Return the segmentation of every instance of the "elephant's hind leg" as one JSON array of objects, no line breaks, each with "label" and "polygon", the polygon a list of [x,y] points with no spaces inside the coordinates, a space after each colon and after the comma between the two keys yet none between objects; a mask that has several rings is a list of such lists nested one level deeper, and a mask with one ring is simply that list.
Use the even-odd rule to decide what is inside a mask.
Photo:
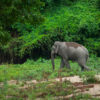
[{"label": "elephant's hind leg", "polygon": [[68,61],[69,60],[64,59],[64,64],[65,62],[66,67],[70,69],[70,65]]},{"label": "elephant's hind leg", "polygon": [[88,66],[86,66],[86,60],[85,59],[81,59],[77,61],[79,62],[78,63],[81,67],[82,71],[85,70],[89,70]]}]

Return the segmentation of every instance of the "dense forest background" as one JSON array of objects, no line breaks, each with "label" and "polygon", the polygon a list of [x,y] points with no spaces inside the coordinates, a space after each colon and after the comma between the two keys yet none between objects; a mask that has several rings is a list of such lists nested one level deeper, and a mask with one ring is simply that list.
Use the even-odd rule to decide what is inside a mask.
[{"label": "dense forest background", "polygon": [[55,41],[74,41],[82,44],[86,46],[91,54],[95,54],[100,57],[100,0],[0,0],[0,63],[6,62],[11,63],[22,63],[28,59],[37,59],[40,57],[50,58],[51,45],[52,46],[54,42]]}]

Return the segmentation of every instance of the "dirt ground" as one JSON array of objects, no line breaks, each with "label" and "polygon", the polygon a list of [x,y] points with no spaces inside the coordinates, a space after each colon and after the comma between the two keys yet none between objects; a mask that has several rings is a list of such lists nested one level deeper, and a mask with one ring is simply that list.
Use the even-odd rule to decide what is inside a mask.
[{"label": "dirt ground", "polygon": [[[77,94],[76,95],[79,93],[85,94],[86,93],[87,93],[93,96],[94,97],[100,97],[100,83],[90,84],[85,84],[84,86],[83,81],[83,79],[78,76],[73,76],[69,77],[63,77],[47,80],[52,82],[56,81],[57,82],[62,82],[66,81],[66,80],[71,82],[73,85],[74,86],[77,88],[76,91]],[[27,88],[30,84],[35,84],[43,82],[48,82],[46,80],[44,81],[39,82],[36,80],[33,80],[29,81],[25,81],[25,85],[18,87],[22,89],[23,87],[23,89]],[[23,81],[11,80],[7,82],[9,85],[15,85],[23,83],[21,82]],[[100,75],[95,75],[95,79],[99,80],[100,82]],[[65,98],[69,98],[73,96],[73,94],[66,96],[65,97]],[[0,85],[1,88],[3,86],[3,82],[1,82]],[[61,96],[58,98],[63,98]],[[55,96],[55,100],[59,97],[56,98]]]}]

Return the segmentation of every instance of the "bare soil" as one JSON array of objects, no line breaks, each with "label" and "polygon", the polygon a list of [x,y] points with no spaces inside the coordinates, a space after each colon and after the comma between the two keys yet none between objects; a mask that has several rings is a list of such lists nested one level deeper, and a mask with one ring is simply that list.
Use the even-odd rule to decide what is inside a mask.
[{"label": "bare soil", "polygon": [[[80,93],[84,94],[88,94],[87,93],[93,96],[94,97],[100,97],[100,83],[90,84],[85,84],[83,83],[83,79],[78,76],[73,76],[69,77],[63,77],[47,80],[50,81],[53,83],[54,82],[59,82],[70,81],[73,85],[74,86],[76,87],[76,95]],[[35,84],[44,82],[48,82],[47,81],[43,81],[39,82],[37,80],[25,81],[24,81],[24,85],[23,85],[22,86],[18,84],[23,84],[23,82],[23,81],[11,80],[6,82],[10,85],[19,85],[19,88],[22,89],[28,88],[30,84]],[[100,75],[96,75],[95,78],[98,80],[100,80]],[[64,97],[63,98],[69,98],[73,96],[73,94],[69,95]],[[4,85],[2,81],[0,84],[0,88],[1,87]],[[55,97],[55,100],[58,98],[62,98],[62,97],[62,96],[58,97]]]}]

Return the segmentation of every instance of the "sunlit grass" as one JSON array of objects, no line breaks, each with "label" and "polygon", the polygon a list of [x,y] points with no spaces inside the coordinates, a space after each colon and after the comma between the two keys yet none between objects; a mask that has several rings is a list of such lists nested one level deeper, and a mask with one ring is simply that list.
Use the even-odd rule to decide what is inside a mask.
[{"label": "sunlit grass", "polygon": [[[60,68],[59,69],[60,65],[60,59],[58,58],[59,59],[55,59],[55,70],[53,71],[51,63],[51,60],[46,60],[42,59],[44,60],[39,59],[38,61],[28,60],[23,64],[11,64],[1,65],[0,68],[0,81],[15,79],[18,80],[29,80],[33,79],[42,80],[46,78],[53,78],[58,77],[58,75]],[[88,62],[87,64],[92,71],[83,71],[82,73],[80,66],[76,63],[70,62],[71,68],[71,70],[67,69],[66,67],[63,69],[61,69],[61,75],[62,77],[75,75],[80,75],[80,76],[89,74],[89,73],[94,75],[95,74],[100,72],[100,58],[96,58],[95,56],[95,58],[91,57]]]},{"label": "sunlit grass", "polygon": [[[71,68],[70,70],[66,68],[61,69],[59,68],[60,62],[60,58],[55,59],[55,70],[53,71],[51,63],[51,60],[47,60],[40,58],[39,60],[35,61],[31,60],[27,60],[24,64],[5,64],[0,66],[0,81],[3,82],[4,85],[2,86],[0,86],[0,99],[5,100],[18,100],[16,99],[22,100],[27,99],[32,100],[37,98],[41,98],[44,100],[51,99],[49,100],[54,100],[54,97],[59,96],[65,96],[70,94],[74,92],[75,89],[70,85],[72,84],[67,81],[60,83],[55,82],[53,83],[49,81],[48,80],[48,79],[52,79],[56,78],[60,76],[60,77],[64,77],[78,75],[84,79],[85,79],[84,83],[87,84],[93,82],[91,83],[95,83],[97,81],[94,79],[94,75],[100,73],[100,67],[99,69],[100,63],[100,58],[94,57],[90,57],[90,58],[87,64],[91,70],[92,71],[81,71],[80,66],[76,63],[74,63],[70,61]],[[33,80],[35,79],[39,81],[45,80],[48,82],[43,83],[33,84],[30,85],[26,88],[20,89],[18,88],[25,85],[27,80]],[[80,100],[81,98],[85,99],[89,98],[92,100],[94,100],[91,96],[87,95],[79,95],[75,97],[75,99]],[[7,80],[16,80],[19,82],[15,85],[12,85],[8,84]],[[23,83],[19,84],[20,80]],[[69,99],[72,100],[73,100],[73,98]],[[63,100],[62,98],[61,100]],[[99,100],[98,98],[97,100]]]}]

